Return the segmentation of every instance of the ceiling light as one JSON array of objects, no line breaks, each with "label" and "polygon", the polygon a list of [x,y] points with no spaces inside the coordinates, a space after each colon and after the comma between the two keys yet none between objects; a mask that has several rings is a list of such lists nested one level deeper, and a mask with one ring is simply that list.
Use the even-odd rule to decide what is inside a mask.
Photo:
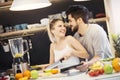
[{"label": "ceiling light", "polygon": [[48,1],[50,0],[14,0],[10,8],[10,10],[15,11],[19,11],[30,10],[42,8],[50,6],[52,4]]}]

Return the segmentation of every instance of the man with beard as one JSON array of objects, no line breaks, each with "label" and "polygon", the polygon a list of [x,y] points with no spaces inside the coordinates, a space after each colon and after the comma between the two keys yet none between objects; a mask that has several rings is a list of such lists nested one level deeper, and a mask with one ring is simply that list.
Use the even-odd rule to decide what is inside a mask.
[{"label": "man with beard", "polygon": [[81,5],[74,5],[70,6],[67,10],[66,13],[68,19],[69,25],[70,26],[72,31],[76,30],[77,28],[77,32],[74,35],[74,36],[86,49],[89,55],[88,61],[83,61],[84,64],[80,66],[76,67],[82,71],[84,71],[88,69],[88,67],[97,61],[101,59],[107,58],[111,58],[114,57],[111,51],[110,44],[109,45],[109,40],[108,40],[106,32],[104,31],[102,27],[101,27],[97,24],[90,24],[88,23],[89,17],[89,11],[85,6]]}]

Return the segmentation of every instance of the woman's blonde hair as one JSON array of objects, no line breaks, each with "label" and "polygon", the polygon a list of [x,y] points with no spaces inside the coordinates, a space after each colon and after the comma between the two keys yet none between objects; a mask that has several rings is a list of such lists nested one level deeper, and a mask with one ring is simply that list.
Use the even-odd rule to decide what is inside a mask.
[{"label": "woman's blonde hair", "polygon": [[50,31],[55,28],[54,27],[55,23],[59,21],[64,21],[61,19],[53,19],[50,23],[48,27],[47,28],[49,38],[51,42],[55,42],[55,38],[53,33]]}]

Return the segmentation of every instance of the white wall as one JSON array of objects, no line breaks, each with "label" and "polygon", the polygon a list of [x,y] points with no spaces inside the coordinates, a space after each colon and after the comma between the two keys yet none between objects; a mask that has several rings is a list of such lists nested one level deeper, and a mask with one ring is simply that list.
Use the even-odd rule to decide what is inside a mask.
[{"label": "white wall", "polygon": [[116,34],[120,33],[120,0],[104,0],[105,7],[106,15],[108,18],[108,23],[109,35],[111,47],[113,54],[115,51],[113,47],[113,40],[112,42],[111,34],[115,33]]},{"label": "white wall", "polygon": [[120,33],[120,0],[104,0],[105,4],[106,14],[109,18],[109,23],[110,25],[109,24],[110,30],[110,32],[113,33]]}]

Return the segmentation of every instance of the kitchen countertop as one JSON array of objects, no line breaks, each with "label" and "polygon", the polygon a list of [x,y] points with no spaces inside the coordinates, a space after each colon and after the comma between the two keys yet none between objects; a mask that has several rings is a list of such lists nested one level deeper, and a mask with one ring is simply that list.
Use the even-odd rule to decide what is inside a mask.
[{"label": "kitchen countertop", "polygon": [[89,80],[87,79],[92,80],[120,80],[120,71],[119,73],[107,74],[100,75],[95,77],[91,77],[87,74],[84,72],[78,72],[76,73],[73,75],[74,74],[70,75],[60,73],[52,76],[46,77],[40,77],[37,79],[35,80]]}]

